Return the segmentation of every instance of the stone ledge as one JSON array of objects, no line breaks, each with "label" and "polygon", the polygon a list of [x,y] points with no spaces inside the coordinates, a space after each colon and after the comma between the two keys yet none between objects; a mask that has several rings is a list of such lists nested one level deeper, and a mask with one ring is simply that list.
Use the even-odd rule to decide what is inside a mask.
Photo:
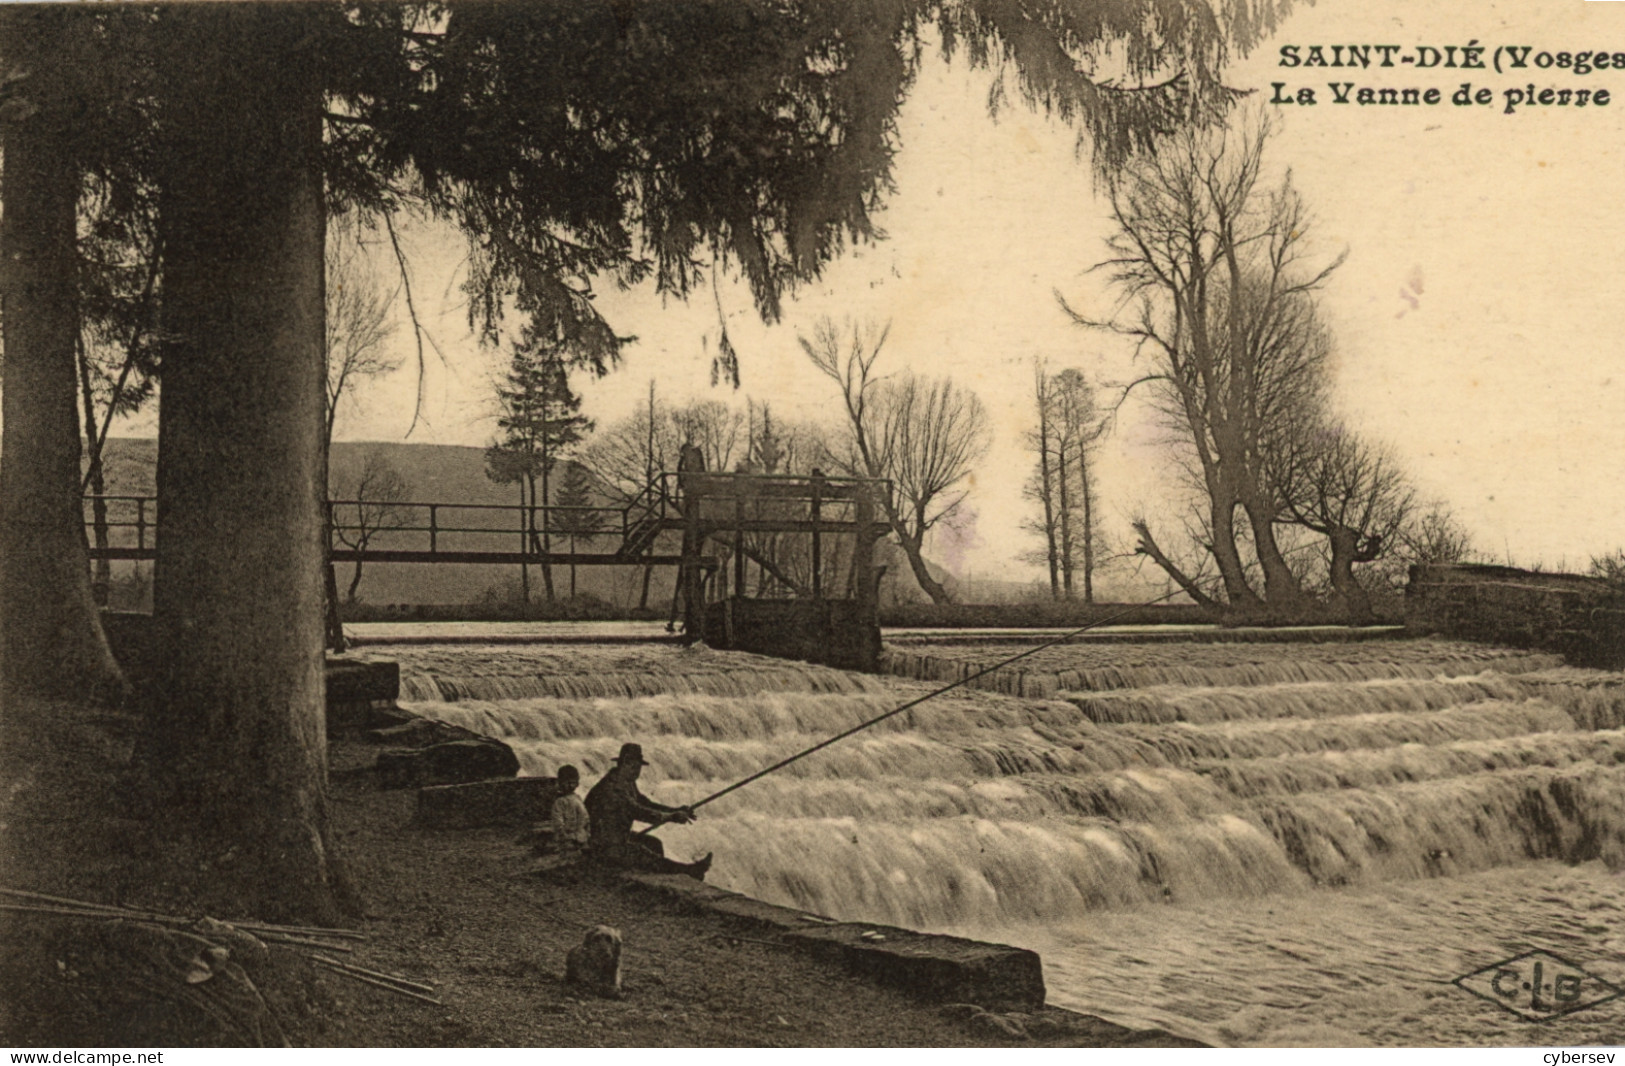
[{"label": "stone ledge", "polygon": [[506,827],[531,825],[548,817],[556,791],[556,779],[549,777],[525,777],[423,787],[418,790],[415,824],[427,828],[465,829],[498,826]]},{"label": "stone ledge", "polygon": [[677,875],[633,874],[625,878],[630,883],[697,910],[708,911],[754,929],[780,933],[788,946],[843,966],[851,972],[940,1003],[961,1002],[1005,1009],[1034,1009],[1042,1006],[1045,994],[1040,956],[1030,950],[874,924],[837,922],[803,911],[773,905]]},{"label": "stone ledge", "polygon": [[841,923],[786,933],[787,940],[810,949],[813,954],[843,963],[848,970],[940,1002],[964,1002],[1010,1010],[1033,1009],[1044,1005],[1045,991],[1040,956],[1031,950],[943,935],[919,933],[902,928],[855,923]]},{"label": "stone ledge", "polygon": [[376,763],[378,785],[383,789],[439,786],[514,779],[521,768],[517,756],[506,743],[491,738],[477,737],[473,739],[454,740],[425,747],[380,751]]},{"label": "stone ledge", "polygon": [[681,875],[632,873],[621,875],[626,882],[641,889],[655,893],[690,910],[707,912],[727,918],[730,925],[743,931],[767,933],[785,933],[801,931],[811,926],[837,924],[834,919],[804,911],[768,903]]},{"label": "stone ledge", "polygon": [[400,696],[400,668],[397,662],[335,657],[327,657],[326,662],[326,690],[329,703],[354,703],[378,701],[393,701]]},{"label": "stone ledge", "polygon": [[1572,665],[1614,670],[1625,668],[1625,591],[1601,579],[1575,575],[1524,571],[1506,567],[1459,564],[1413,566],[1405,597],[1406,628],[1413,633],[1429,633],[1559,653]]}]

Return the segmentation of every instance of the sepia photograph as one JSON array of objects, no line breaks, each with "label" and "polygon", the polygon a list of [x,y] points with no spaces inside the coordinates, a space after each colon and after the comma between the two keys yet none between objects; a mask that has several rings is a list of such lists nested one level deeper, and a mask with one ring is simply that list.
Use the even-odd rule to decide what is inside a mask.
[{"label": "sepia photograph", "polygon": [[289,0],[0,4],[0,1041],[15,1063],[160,1064],[185,1048],[1133,1048],[1590,1048],[1621,1044],[1625,1020],[1625,5],[1589,0]]}]

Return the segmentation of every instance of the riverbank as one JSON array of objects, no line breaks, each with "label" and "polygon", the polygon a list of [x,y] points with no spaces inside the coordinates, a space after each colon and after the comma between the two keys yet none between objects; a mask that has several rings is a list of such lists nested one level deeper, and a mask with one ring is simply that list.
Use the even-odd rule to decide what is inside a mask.
[{"label": "riverbank", "polygon": [[[706,913],[614,880],[563,883],[534,873],[535,861],[512,829],[453,831],[413,827],[414,793],[378,790],[370,769],[377,747],[338,740],[332,747],[331,809],[336,837],[366,904],[349,963],[433,986],[440,1003],[428,1003],[350,980],[312,964],[306,949],[273,945],[268,960],[250,970],[266,1005],[252,1034],[298,1046],[1153,1046],[1182,1042],[1161,1033],[1141,1033],[1059,1009],[1005,1015],[923,1000],[849,973]],[[151,825],[130,815],[129,719],[53,707],[48,734],[21,748],[8,743],[3,818],[7,884],[84,899],[178,912],[186,909],[153,878]],[[11,911],[0,920],[0,1042],[13,1046],[233,1046],[248,1042],[242,1012],[223,1012],[214,985],[156,981],[152,969],[133,969],[103,922]],[[623,934],[624,997],[601,999],[562,982],[565,953],[600,922]],[[61,757],[73,748],[94,757]]]},{"label": "riverbank", "polygon": [[[375,790],[360,767],[376,748],[336,745],[334,813],[341,841],[369,903],[364,927],[372,938],[362,952],[372,965],[434,983],[446,1004],[442,1009],[359,987],[352,991],[356,1006],[325,1035],[335,1043],[370,1046],[448,1044],[491,1046],[1001,1046],[1015,1043],[1054,1046],[1158,1045],[1171,1042],[1163,1034],[1142,1034],[1058,1009],[992,1017],[914,998],[800,954],[760,934],[746,935],[718,918],[615,881],[560,882],[532,872],[535,861],[511,829],[431,830],[412,827],[413,795]],[[565,954],[596,924],[612,925],[622,933],[625,998],[613,1001],[581,994],[561,981]]]}]

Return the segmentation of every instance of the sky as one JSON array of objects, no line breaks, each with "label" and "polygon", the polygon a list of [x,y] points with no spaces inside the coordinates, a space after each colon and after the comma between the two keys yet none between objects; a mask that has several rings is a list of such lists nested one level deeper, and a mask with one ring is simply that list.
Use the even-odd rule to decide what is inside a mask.
[{"label": "sky", "polygon": [[[1590,557],[1625,545],[1625,356],[1621,352],[1625,242],[1625,199],[1619,193],[1625,137],[1625,71],[1535,69],[1538,52],[1625,51],[1625,5],[1581,0],[1356,4],[1326,0],[1295,12],[1276,37],[1232,67],[1228,80],[1278,124],[1268,162],[1290,172],[1311,213],[1310,247],[1323,261],[1348,253],[1321,296],[1335,346],[1335,405],[1353,427],[1393,448],[1423,495],[1447,500],[1492,561],[1583,569]],[[852,250],[789,300],[780,324],[763,325],[742,285],[724,277],[717,292],[741,361],[741,390],[709,384],[718,312],[707,289],[685,303],[599,284],[599,303],[615,329],[638,337],[618,370],[602,381],[579,381],[587,413],[606,424],[632,411],[654,377],[666,399],[765,399],[781,417],[827,418],[839,396],[809,365],[797,342],[822,316],[892,324],[880,368],[949,375],[980,393],[993,419],[994,445],[968,484],[976,535],[954,552],[962,575],[1033,581],[1040,572],[1015,558],[1037,542],[1019,527],[1029,507],[1019,489],[1033,462],[1021,439],[1032,426],[1032,361],[1080,369],[1107,389],[1135,376],[1133,353],[1121,340],[1074,326],[1057,306],[1057,291],[1086,313],[1107,314],[1115,298],[1093,265],[1103,259],[1110,225],[1073,131],[1016,103],[988,116],[989,75],[930,58],[902,111],[894,191],[878,221],[887,239]],[[339,417],[339,438],[484,445],[494,438],[493,382],[505,358],[471,337],[460,290],[463,248],[456,234],[409,222],[404,229],[415,299],[433,342],[424,370],[425,403],[408,437],[418,384],[411,333],[403,322],[392,342],[405,368],[361,390]],[[1105,537],[1126,544],[1129,520],[1143,512],[1168,529],[1179,511],[1176,483],[1151,412],[1131,397],[1099,453],[1099,488]],[[1282,68],[1281,45],[1394,44],[1406,51],[1473,44],[1533,47],[1528,70]],[[1333,103],[1329,82],[1441,89],[1438,106],[1388,107]],[[1610,106],[1518,108],[1506,115],[1504,90],[1528,85],[1612,90]],[[1271,105],[1275,82],[1316,89],[1316,105]],[[1448,99],[1465,82],[1494,91],[1491,106],[1454,107]]]}]

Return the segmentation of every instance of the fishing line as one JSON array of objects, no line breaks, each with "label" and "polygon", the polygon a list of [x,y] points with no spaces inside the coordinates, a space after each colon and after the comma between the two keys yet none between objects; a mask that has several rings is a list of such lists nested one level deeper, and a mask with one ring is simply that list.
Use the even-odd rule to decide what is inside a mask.
[{"label": "fishing line", "polygon": [[[1183,593],[1184,589],[1176,588],[1162,596],[1131,606],[1027,649],[909,701],[876,717],[863,722],[783,759],[685,807],[692,811],[844,739],[955,689],[961,688],[978,679],[1037,653],[1064,643],[1091,629],[1104,625]],[[650,834],[656,826],[652,826],[638,835]]]}]

